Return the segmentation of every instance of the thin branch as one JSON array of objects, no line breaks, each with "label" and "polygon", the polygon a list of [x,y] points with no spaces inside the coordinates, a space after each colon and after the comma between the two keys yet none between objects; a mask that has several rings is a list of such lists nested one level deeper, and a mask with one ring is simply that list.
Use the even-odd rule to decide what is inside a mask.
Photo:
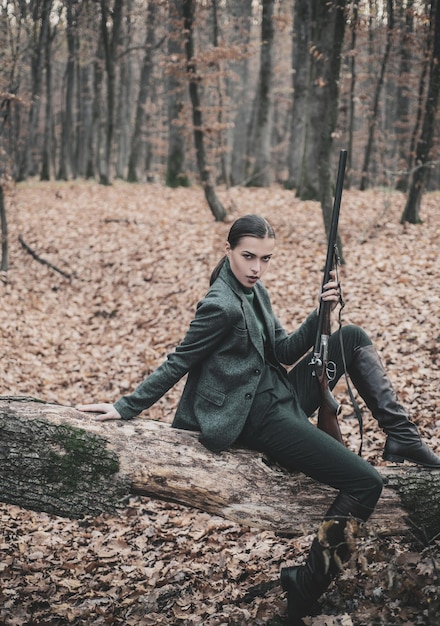
[{"label": "thin branch", "polygon": [[36,260],[40,263],[47,266],[53,270],[59,273],[65,277],[70,280],[72,278],[72,274],[69,274],[60,269],[48,261],[39,256],[29,245],[24,242],[24,241],[20,234],[18,238],[22,247]]}]

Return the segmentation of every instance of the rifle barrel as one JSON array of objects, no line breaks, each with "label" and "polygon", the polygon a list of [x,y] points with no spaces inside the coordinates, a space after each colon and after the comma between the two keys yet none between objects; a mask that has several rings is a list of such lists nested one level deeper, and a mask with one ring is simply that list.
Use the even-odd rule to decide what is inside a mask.
[{"label": "rifle barrel", "polygon": [[[339,217],[347,157],[347,150],[343,149],[340,152],[335,192],[330,229],[328,240],[328,245],[322,287],[327,283],[330,277],[330,273],[333,268],[337,238]],[[325,310],[325,303],[321,300],[319,304],[319,312],[318,331],[315,346],[315,354],[319,353],[320,345],[320,336],[322,332]]]}]

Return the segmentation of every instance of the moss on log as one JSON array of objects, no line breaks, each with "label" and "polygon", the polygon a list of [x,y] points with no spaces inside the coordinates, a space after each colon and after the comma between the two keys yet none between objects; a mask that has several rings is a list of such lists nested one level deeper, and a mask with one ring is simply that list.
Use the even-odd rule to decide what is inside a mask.
[{"label": "moss on log", "polygon": [[71,517],[79,517],[85,515],[95,515],[103,511],[115,511],[125,497],[129,496],[130,481],[119,474],[119,460],[116,453],[108,449],[107,442],[104,438],[69,424],[54,424],[44,419],[24,419],[13,412],[0,410],[0,461],[1,465],[0,498],[4,502],[17,504],[26,508],[41,510],[60,515],[65,515],[67,511]]}]

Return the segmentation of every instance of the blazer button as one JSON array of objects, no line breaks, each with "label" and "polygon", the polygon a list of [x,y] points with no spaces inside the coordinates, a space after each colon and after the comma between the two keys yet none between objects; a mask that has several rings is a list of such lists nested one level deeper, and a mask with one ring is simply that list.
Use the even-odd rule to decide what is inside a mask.
[{"label": "blazer button", "polygon": [[260,369],[255,369],[254,372],[256,375],[260,375],[261,371]]},{"label": "blazer button", "polygon": [[252,394],[248,393],[246,393],[245,396],[246,399],[248,400],[252,398]]}]

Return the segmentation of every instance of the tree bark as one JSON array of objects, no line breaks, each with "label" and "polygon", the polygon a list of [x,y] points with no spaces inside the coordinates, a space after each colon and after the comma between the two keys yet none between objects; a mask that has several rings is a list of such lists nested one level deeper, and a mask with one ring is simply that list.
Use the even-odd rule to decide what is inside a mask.
[{"label": "tree bark", "polygon": [[[174,429],[164,423],[140,419],[129,422],[98,422],[72,408],[27,398],[1,397],[0,402],[0,500],[31,509],[69,517],[96,515],[104,511],[116,512],[131,493],[173,502],[203,510],[249,526],[299,536],[317,526],[335,495],[334,490],[298,473],[291,474],[272,464],[259,453],[242,449],[233,449],[219,454],[210,452],[199,443],[197,433]],[[417,468],[378,468],[387,485],[368,526],[381,535],[405,535],[416,530],[423,539],[430,539],[440,532],[440,472]]]},{"label": "tree bark", "polygon": [[197,72],[194,51],[194,38],[193,34],[194,16],[194,5],[193,0],[183,0],[184,31],[186,35],[185,47],[187,64],[187,73],[189,84],[189,91],[192,107],[194,134],[194,141],[196,152],[197,164],[206,199],[216,221],[223,221],[227,214],[216,193],[206,155],[202,115],[202,108],[198,84],[201,79]]},{"label": "tree bark", "polygon": [[395,118],[397,122],[396,127],[396,155],[398,168],[401,172],[396,183],[396,189],[405,193],[408,184],[407,165],[409,157],[410,116],[413,97],[413,91],[408,83],[408,79],[411,74],[412,52],[412,48],[414,40],[414,13],[413,8],[414,0],[408,0],[408,7],[399,6],[399,18],[401,25],[399,29],[400,33],[399,51],[400,55],[399,64],[399,77],[396,95],[396,101]]},{"label": "tree bark", "polygon": [[117,110],[115,126],[116,161],[115,166],[117,178],[124,179],[126,175],[129,158],[131,142],[131,124],[133,104],[133,69],[135,61],[133,60],[131,50],[132,40],[134,36],[134,31],[132,9],[132,0],[127,0],[126,5],[126,14],[121,26],[122,33],[121,38],[121,46],[123,49],[120,54],[124,58],[119,62],[120,68],[120,73],[118,89]]},{"label": "tree bark", "polygon": [[[104,51],[105,64],[107,79],[107,114],[104,157],[100,174],[100,183],[104,185],[111,185],[111,173],[112,151],[115,121],[115,96],[117,67],[116,60],[117,53],[120,42],[120,35],[122,22],[123,0],[115,0],[114,4],[112,8],[108,5],[107,0],[101,0],[101,28]],[[111,29],[109,29],[109,19],[111,19]]]},{"label": "tree bark", "polygon": [[0,224],[1,246],[0,273],[1,272],[7,273],[9,265],[8,258],[8,228],[7,217],[3,184],[0,179]]},{"label": "tree bark", "polygon": [[75,120],[74,104],[75,84],[75,73],[77,60],[76,56],[75,31],[78,18],[74,5],[74,0],[68,0],[66,8],[67,21],[66,28],[67,49],[68,53],[66,68],[66,80],[65,105],[62,123],[61,149],[60,152],[60,164],[58,178],[62,180],[69,180],[73,175],[73,165],[75,149],[74,143],[76,138],[74,134]]},{"label": "tree bark", "polygon": [[351,181],[354,160],[353,155],[355,124],[356,117],[355,113],[356,107],[356,88],[357,80],[356,57],[355,50],[356,52],[357,31],[359,27],[359,0],[354,0],[352,9],[353,13],[351,23],[351,38],[349,66],[350,80],[348,111],[348,142],[347,171],[345,181],[345,187],[349,189]]},{"label": "tree bark", "polygon": [[433,28],[433,52],[430,64],[429,83],[421,134],[417,144],[415,161],[416,166],[413,172],[406,202],[401,218],[401,223],[407,222],[416,224],[421,222],[419,211],[424,185],[435,133],[435,124],[440,92],[440,0],[437,0],[433,5],[433,14],[432,18]]},{"label": "tree bark", "polygon": [[46,97],[43,142],[42,148],[41,163],[40,180],[45,181],[49,181],[52,176],[54,160],[53,156],[54,150],[54,134],[53,130],[54,126],[53,113],[54,109],[53,104],[53,91],[52,68],[52,43],[56,34],[56,27],[52,28],[49,24],[49,30],[45,45],[45,60],[46,82],[45,89]]},{"label": "tree bark", "polygon": [[[321,41],[326,60],[322,68],[321,77],[324,83],[323,87],[319,89],[321,100],[321,130],[318,143],[316,144],[317,154],[317,167],[319,187],[319,195],[326,234],[329,235],[332,215],[332,209],[333,185],[331,171],[331,159],[334,133],[337,125],[339,93],[339,83],[341,63],[342,43],[344,39],[345,25],[345,0],[339,0],[329,11],[326,28]],[[337,242],[339,256],[343,264],[342,242],[338,235]]]},{"label": "tree bark", "polygon": [[323,212],[324,222],[327,231],[331,218],[331,195],[332,197],[330,166],[333,138],[336,128],[338,113],[339,87],[342,47],[344,41],[346,0],[329,3],[314,0],[308,8],[303,2],[302,11],[296,14],[301,20],[303,41],[298,40],[298,54],[301,49],[301,58],[305,58],[307,51],[307,75],[303,70],[297,79],[301,88],[300,97],[302,102],[307,104],[307,111],[303,129],[304,139],[301,146],[303,150],[297,168],[295,184],[297,196],[302,200],[320,200]]},{"label": "tree bark", "polygon": [[229,100],[234,103],[234,122],[229,171],[232,185],[243,185],[246,177],[246,152],[247,130],[249,119],[249,111],[251,107],[251,100],[249,94],[249,85],[250,81],[249,70],[249,53],[251,38],[252,8],[252,0],[233,0],[229,5],[229,10],[231,17],[231,26],[232,30],[231,45],[238,47],[240,54],[237,59],[232,60],[230,66],[230,75],[227,79],[228,89],[227,95]]},{"label": "tree bark", "polygon": [[294,27],[292,53],[293,98],[293,106],[291,122],[288,161],[288,180],[286,186],[290,189],[298,188],[299,182],[302,176],[307,176],[307,172],[302,172],[304,165],[304,156],[306,148],[309,120],[310,91],[311,57],[310,52],[312,13],[312,4],[307,0],[296,0],[294,7]]},{"label": "tree bark", "polygon": [[272,101],[273,46],[274,42],[274,27],[273,22],[274,0],[263,0],[262,9],[260,67],[253,114],[250,127],[247,154],[248,178],[247,182],[248,186],[265,187],[269,186],[273,181],[270,167],[271,155],[270,147],[271,131]]},{"label": "tree bark", "polygon": [[144,47],[145,51],[142,65],[135,120],[133,133],[131,139],[131,148],[128,165],[128,173],[127,178],[128,182],[137,182],[143,178],[139,174],[140,165],[145,148],[147,125],[149,115],[147,112],[147,100],[151,89],[151,85],[153,70],[153,61],[154,49],[156,38],[157,25],[156,21],[158,9],[154,3],[150,3],[146,10],[146,30],[147,32]]},{"label": "tree bark", "polygon": [[362,191],[366,189],[368,185],[368,173],[373,146],[374,137],[378,115],[380,97],[384,82],[385,72],[390,54],[391,50],[394,27],[394,13],[393,0],[387,0],[387,4],[388,20],[385,50],[381,65],[381,69],[375,91],[373,106],[370,117],[368,133],[368,139],[365,151],[364,160],[361,177],[360,190]]},{"label": "tree bark", "polygon": [[34,23],[33,42],[31,50],[31,69],[32,91],[29,111],[27,132],[25,136],[23,151],[18,173],[17,176],[17,181],[23,181],[27,179],[29,175],[34,175],[35,171],[35,163],[33,157],[33,151],[37,135],[41,100],[43,78],[44,54],[49,27],[52,4],[52,0],[45,0],[40,3],[34,3],[32,7],[32,18]]},{"label": "tree bark", "polygon": [[182,115],[185,108],[185,92],[186,86],[182,80],[183,68],[185,64],[185,55],[184,42],[181,34],[183,27],[183,8],[181,0],[172,0],[168,6],[168,51],[166,65],[167,85],[168,145],[166,176],[166,185],[173,188],[190,186],[190,179],[186,170],[186,143],[184,129],[184,119]]}]

